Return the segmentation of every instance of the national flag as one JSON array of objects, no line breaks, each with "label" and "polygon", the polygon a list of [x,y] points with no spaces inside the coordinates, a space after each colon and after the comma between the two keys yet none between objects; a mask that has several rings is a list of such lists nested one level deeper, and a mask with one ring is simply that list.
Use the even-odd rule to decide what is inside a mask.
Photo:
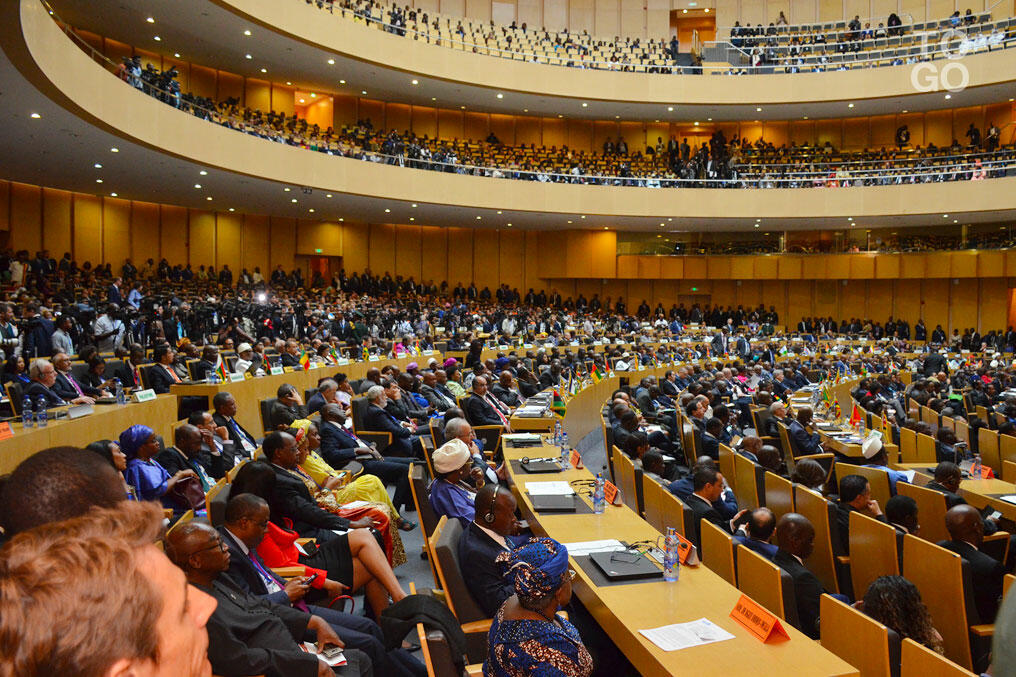
[{"label": "national flag", "polygon": [[329,353],[332,358],[336,363],[339,361],[340,357],[339,353],[337,351],[333,345],[332,347],[330,347]]},{"label": "national flag", "polygon": [[363,348],[362,353],[362,357],[364,361],[368,360],[369,356],[369,349],[367,345],[364,345]]},{"label": "national flag", "polygon": [[883,431],[888,431],[890,427],[887,415],[884,409],[883,409],[881,417]]},{"label": "national flag", "polygon": [[310,358],[308,353],[305,349],[301,354],[299,359],[299,363],[305,371],[310,369]]},{"label": "national flag", "polygon": [[218,366],[215,368],[215,372],[219,379],[224,382],[228,379],[228,375],[224,361],[220,361]]},{"label": "national flag", "polygon": [[593,368],[591,372],[591,377],[594,383],[597,383],[603,379],[603,374],[600,370],[598,365],[594,364]]},{"label": "national flag", "polygon": [[832,402],[832,397],[828,385],[824,383],[821,392],[821,401],[825,403],[828,407]]},{"label": "national flag", "polygon": [[553,391],[553,396],[551,410],[556,414],[564,416],[566,410],[566,406],[558,390],[555,388]]},{"label": "national flag", "polygon": [[852,410],[849,422],[851,426],[857,425],[862,419],[862,414],[855,402],[852,406]]}]

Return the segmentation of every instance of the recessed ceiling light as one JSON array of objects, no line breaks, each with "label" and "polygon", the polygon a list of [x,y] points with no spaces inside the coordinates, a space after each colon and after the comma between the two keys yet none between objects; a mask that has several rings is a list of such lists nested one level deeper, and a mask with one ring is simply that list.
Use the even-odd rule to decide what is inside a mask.
[{"label": "recessed ceiling light", "polygon": [[302,98],[297,102],[301,103],[305,103],[305,99]]},{"label": "recessed ceiling light", "polygon": [[206,176],[208,174],[206,170],[202,170],[198,173],[202,176]]},{"label": "recessed ceiling light", "polygon": [[120,152],[119,151],[119,149],[117,147],[113,147],[109,150],[114,153]]},{"label": "recessed ceiling light", "polygon": [[901,112],[903,113],[905,113],[903,114],[910,112],[906,109],[905,109]]},{"label": "recessed ceiling light", "polygon": [[673,107],[674,106],[668,106],[667,110],[671,112],[674,110]]},{"label": "recessed ceiling light", "polygon": [[366,95],[367,93],[367,91],[366,90],[362,90],[361,93],[361,95]]},{"label": "recessed ceiling light", "polygon": [[563,118],[563,115],[562,114],[558,114],[558,118]]},{"label": "recessed ceiling light", "polygon": [[699,126],[699,122],[697,120],[695,123],[694,121],[694,126]]},{"label": "recessed ceiling light", "polygon": [[245,54],[245,58],[249,60],[252,59],[252,55],[250,54]]},{"label": "recessed ceiling light", "polygon": [[207,196],[206,199],[206,201],[211,201],[213,198],[211,196]]},{"label": "recessed ceiling light", "polygon": [[234,212],[235,210],[236,209],[231,207],[227,210],[230,212]]},{"label": "recessed ceiling light", "polygon": [[528,110],[530,109],[526,108],[525,107],[524,112],[528,113],[530,111]]},{"label": "recessed ceiling light", "polygon": [[660,223],[659,225],[660,227],[664,227],[665,225],[664,223]]},{"label": "recessed ceiling light", "polygon": [[608,227],[605,227],[602,229],[607,230],[608,230]]},{"label": "recessed ceiling light", "polygon": [[573,222],[572,220],[568,220],[567,222],[568,224],[572,224]]},{"label": "recessed ceiling light", "polygon": [[174,53],[174,57],[177,58],[181,58],[181,57],[180,53]]},{"label": "recessed ceiling light", "polygon": [[951,94],[946,94],[944,98],[947,100],[951,99]]},{"label": "recessed ceiling light", "polygon": [[263,73],[267,73],[267,69],[266,68],[262,68],[259,70]]},{"label": "recessed ceiling light", "polygon": [[1015,100],[1016,100],[1016,99],[1012,98],[1009,98],[1009,101],[1012,102]]},{"label": "recessed ceiling light", "polygon": [[585,102],[584,102],[581,104],[583,108],[589,107],[587,106],[589,105]]},{"label": "recessed ceiling light", "polygon": [[497,93],[496,98],[501,99],[505,98],[504,97],[503,93]]},{"label": "recessed ceiling light", "polygon": [[287,81],[286,84],[287,86],[291,86],[292,84],[292,82],[291,81]]},{"label": "recessed ceiling light", "polygon": [[947,218],[950,216],[947,214],[943,214],[943,218]]},{"label": "recessed ceiling light", "polygon": [[153,17],[148,17],[146,20],[146,22],[151,24],[155,23],[155,21]]},{"label": "recessed ceiling light", "polygon": [[476,220],[482,220],[482,217],[478,215],[477,217],[476,215]]},{"label": "recessed ceiling light", "polygon": [[707,121],[711,121],[714,120],[710,117],[711,118],[707,118]]},{"label": "recessed ceiling light", "polygon": [[344,79],[340,79],[339,84],[343,85],[347,83],[346,82]]},{"label": "recessed ceiling light", "polygon": [[194,188],[197,189],[201,189],[202,187],[202,185],[198,183],[196,183],[195,185],[194,183]]},{"label": "recessed ceiling light", "polygon": [[157,35],[152,38],[156,41],[161,41],[161,37]]},{"label": "recessed ceiling light", "polygon": [[957,223],[958,223],[958,220],[955,220],[952,222]]},{"label": "recessed ceiling light", "polygon": [[587,217],[584,215],[583,215],[579,218],[584,219]]},{"label": "recessed ceiling light", "polygon": [[330,58],[330,59],[326,60],[329,65],[333,65],[335,64],[335,60]]},{"label": "recessed ceiling light", "polygon": [[344,218],[341,218],[340,216],[339,220],[340,222],[344,222]]},{"label": "recessed ceiling light", "polygon": [[419,84],[419,82],[417,79],[413,79],[411,82],[412,86],[413,84],[414,86]]},{"label": "recessed ceiling light", "polygon": [[616,114],[615,119],[619,119],[619,117],[621,116],[617,115]]},{"label": "recessed ceiling light", "polygon": [[100,163],[95,163],[94,166],[96,169],[100,169],[102,168],[102,164]]},{"label": "recessed ceiling light", "polygon": [[288,187],[284,187],[284,192],[289,192],[292,190]]},{"label": "recessed ceiling light", "polygon": [[507,223],[506,226],[508,227],[512,227],[513,224],[511,223]]},{"label": "recessed ceiling light", "polygon": [[103,183],[103,179],[99,178],[101,179],[96,179],[96,183],[100,183],[99,184]]},{"label": "recessed ceiling light", "polygon": [[467,107],[463,105],[459,107],[463,110]]},{"label": "recessed ceiling light", "polygon": [[762,108],[760,107],[756,107],[756,112],[761,112],[762,110]]},{"label": "recessed ceiling light", "polygon": [[853,108],[854,106],[854,104],[853,103],[849,103],[848,106],[848,108]]},{"label": "recessed ceiling light", "polygon": [[415,217],[410,217],[409,220],[411,221],[415,221]]},{"label": "recessed ceiling light", "polygon": [[385,213],[390,213],[391,210],[388,208],[384,209]]},{"label": "recessed ceiling light", "polygon": [[244,35],[247,36],[251,36],[251,32],[248,28],[248,30],[244,30]]},{"label": "recessed ceiling light", "polygon": [[432,97],[431,99],[432,101],[436,101],[436,97]]},{"label": "recessed ceiling light", "polygon": [[758,223],[754,224],[754,228],[758,228],[760,227]]},{"label": "recessed ceiling light", "polygon": [[412,203],[411,206],[413,208],[417,208],[417,204],[416,203]]},{"label": "recessed ceiling light", "polygon": [[331,198],[334,196],[331,194],[326,194],[326,198]]},{"label": "recessed ceiling light", "polygon": [[316,93],[312,92],[310,94],[311,98],[316,98]]},{"label": "recessed ceiling light", "polygon": [[114,192],[110,193],[111,197],[118,197],[118,193]]},{"label": "recessed ceiling light", "polygon": [[296,198],[292,198],[291,201],[291,203],[297,203],[298,201],[298,199]]},{"label": "recessed ceiling light", "polygon": [[314,213],[315,211],[315,209],[313,208],[309,208],[308,211],[310,213]]},{"label": "recessed ceiling light", "polygon": [[803,119],[806,120],[808,119],[808,116],[803,116]]},{"label": "recessed ceiling light", "polygon": [[30,114],[30,117],[33,119],[40,119],[41,117],[40,113],[34,112]]}]

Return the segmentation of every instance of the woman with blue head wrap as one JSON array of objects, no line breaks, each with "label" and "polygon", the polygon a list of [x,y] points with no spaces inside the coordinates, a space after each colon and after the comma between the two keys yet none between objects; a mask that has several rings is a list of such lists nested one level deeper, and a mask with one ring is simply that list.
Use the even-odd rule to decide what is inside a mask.
[{"label": "woman with blue head wrap", "polygon": [[556,612],[571,599],[571,583],[574,573],[569,567],[568,553],[565,546],[550,538],[535,538],[515,550],[498,555],[497,560],[504,574],[514,585],[515,595],[507,599],[493,620],[488,638],[489,652],[483,669],[484,675],[496,677],[589,677],[593,667],[592,659],[575,627]]},{"label": "woman with blue head wrap", "polygon": [[[196,476],[194,470],[183,470],[172,476],[153,458],[161,451],[158,438],[153,429],[145,425],[135,424],[122,432],[119,437],[120,450],[127,456],[127,466],[123,474],[129,486],[134,488],[136,495],[142,500],[158,501],[163,499],[176,483],[185,477]],[[166,506],[178,511],[181,507],[172,501],[162,501]]]}]

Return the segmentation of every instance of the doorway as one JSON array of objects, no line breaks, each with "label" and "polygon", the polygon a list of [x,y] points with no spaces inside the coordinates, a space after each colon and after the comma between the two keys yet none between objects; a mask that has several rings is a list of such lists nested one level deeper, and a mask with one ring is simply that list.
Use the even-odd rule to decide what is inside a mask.
[{"label": "doorway", "polygon": [[716,29],[715,12],[710,9],[679,9],[670,11],[670,34],[678,37],[680,52],[689,53],[692,48],[693,33],[697,31],[700,42],[707,42],[716,40]]}]

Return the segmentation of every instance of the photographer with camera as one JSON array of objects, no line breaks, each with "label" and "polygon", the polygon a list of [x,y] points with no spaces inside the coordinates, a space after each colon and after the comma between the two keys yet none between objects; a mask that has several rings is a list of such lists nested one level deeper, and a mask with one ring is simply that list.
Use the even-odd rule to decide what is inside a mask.
[{"label": "photographer with camera", "polygon": [[92,326],[92,332],[99,352],[112,352],[118,347],[122,346],[125,333],[125,327],[123,321],[115,316],[119,310],[115,304],[109,304],[102,309]]}]

